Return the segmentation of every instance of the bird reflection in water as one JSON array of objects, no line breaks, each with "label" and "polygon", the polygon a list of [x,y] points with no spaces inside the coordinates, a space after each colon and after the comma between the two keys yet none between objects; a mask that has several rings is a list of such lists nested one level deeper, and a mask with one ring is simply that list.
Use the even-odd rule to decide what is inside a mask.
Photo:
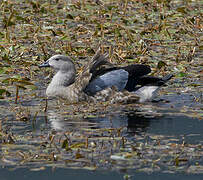
[{"label": "bird reflection in water", "polygon": [[127,128],[127,132],[129,135],[138,134],[142,133],[147,131],[147,129],[150,125],[151,122],[155,120],[155,121],[159,120],[160,116],[152,115],[150,114],[154,114],[151,112],[147,114],[146,112],[126,112],[121,115],[122,114],[105,115],[107,116],[101,117],[89,117],[85,118],[79,117],[72,117],[53,111],[49,110],[47,114],[49,123],[50,123],[51,128],[57,131],[77,131],[80,129],[89,128],[87,129],[92,129],[113,128],[119,128],[123,127]]}]

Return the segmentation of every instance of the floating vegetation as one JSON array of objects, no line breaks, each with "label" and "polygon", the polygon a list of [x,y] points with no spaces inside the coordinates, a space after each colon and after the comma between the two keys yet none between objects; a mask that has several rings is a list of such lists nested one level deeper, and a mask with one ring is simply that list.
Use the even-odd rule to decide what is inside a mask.
[{"label": "floating vegetation", "polygon": [[203,146],[200,144],[191,144],[184,141],[184,139],[173,139],[176,137],[170,137],[159,135],[148,134],[142,135],[135,135],[134,138],[128,138],[124,136],[126,128],[104,128],[102,129],[82,129],[80,131],[68,131],[63,133],[49,132],[49,134],[43,133],[37,136],[36,134],[28,133],[25,135],[10,135],[5,133],[1,135],[2,148],[1,153],[1,164],[19,167],[28,167],[32,168],[41,167],[49,167],[49,166],[62,168],[81,168],[93,170],[98,168],[116,170],[125,170],[136,169],[137,171],[152,172],[156,171],[175,172],[202,173],[202,165],[200,164],[203,151]]},{"label": "floating vegetation", "polygon": [[[26,167],[33,171],[43,170],[47,167],[69,168],[119,170],[133,170],[150,173],[155,172],[170,172],[203,173],[203,144],[202,140],[191,142],[183,138],[191,136],[198,137],[203,134],[196,135],[191,133],[176,135],[164,135],[157,132],[149,133],[145,130],[129,132],[129,126],[121,123],[116,127],[99,127],[101,118],[110,117],[107,121],[113,123],[115,119],[113,115],[117,114],[124,121],[123,116],[135,114],[139,116],[132,121],[143,120],[142,128],[146,130],[149,123],[143,124],[146,117],[153,121],[153,117],[161,118],[175,114],[177,119],[181,116],[192,119],[201,124],[203,116],[202,100],[203,65],[202,60],[203,40],[202,1],[150,0],[99,0],[95,1],[89,0],[55,0],[51,1],[39,0],[34,1],[22,0],[0,2],[0,94],[0,145],[1,149],[0,166],[11,166],[15,168]],[[64,54],[72,57],[77,65],[79,72],[86,59],[94,54],[98,46],[101,46],[103,52],[108,52],[111,62],[118,65],[136,63],[147,64],[152,67],[152,74],[163,76],[169,73],[173,73],[175,77],[168,87],[164,88],[160,93],[160,97],[164,97],[160,103],[148,104],[130,104],[126,106],[115,104],[111,105],[107,102],[103,103],[91,104],[84,103],[69,105],[63,102],[48,100],[48,105],[45,101],[44,88],[49,78],[50,70],[41,71],[37,66],[54,54]],[[67,124],[60,125],[59,113]],[[87,121],[87,119],[97,119],[97,121]],[[65,131],[64,126],[68,127]]]}]

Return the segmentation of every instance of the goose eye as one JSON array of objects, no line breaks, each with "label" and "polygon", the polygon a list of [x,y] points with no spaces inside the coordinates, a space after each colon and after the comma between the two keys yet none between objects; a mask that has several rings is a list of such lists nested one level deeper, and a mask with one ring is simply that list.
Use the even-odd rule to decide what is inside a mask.
[{"label": "goose eye", "polygon": [[56,62],[57,61],[61,60],[59,58],[55,58]]}]

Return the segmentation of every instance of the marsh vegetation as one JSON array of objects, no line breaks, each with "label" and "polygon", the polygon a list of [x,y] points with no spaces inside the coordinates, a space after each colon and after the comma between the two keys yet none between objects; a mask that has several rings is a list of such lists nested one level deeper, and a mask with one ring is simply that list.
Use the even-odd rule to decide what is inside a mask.
[{"label": "marsh vegetation", "polygon": [[[203,133],[202,129],[203,121],[202,93],[203,71],[203,22],[203,4],[201,0],[95,0],[35,0],[23,0],[7,1],[0,1],[0,99],[0,145],[1,149],[0,162],[1,167],[11,167],[15,169],[24,167],[33,170],[43,170],[48,167],[67,168],[117,170],[128,171],[132,170],[148,172],[172,172],[203,173]],[[47,107],[44,92],[50,77],[51,70],[41,70],[37,66],[55,54],[62,54],[70,56],[74,61],[79,72],[88,59],[93,55],[100,45],[102,50],[109,53],[111,62],[118,65],[138,63],[150,65],[153,70],[152,74],[163,76],[171,72],[175,75],[168,85],[161,90],[158,102],[141,104],[131,104],[127,105],[103,103],[91,104],[86,103],[72,104],[50,100]]]}]

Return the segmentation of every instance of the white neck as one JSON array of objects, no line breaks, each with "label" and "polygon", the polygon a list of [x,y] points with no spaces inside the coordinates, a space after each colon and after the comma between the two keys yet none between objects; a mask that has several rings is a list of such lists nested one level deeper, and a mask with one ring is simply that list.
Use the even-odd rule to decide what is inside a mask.
[{"label": "white neck", "polygon": [[75,80],[75,72],[71,71],[66,72],[58,71],[54,76],[52,79],[51,83],[48,85],[55,86],[62,86],[66,87],[73,83]]},{"label": "white neck", "polygon": [[66,87],[67,87],[73,83],[74,83],[75,79],[75,71],[70,71],[66,72],[58,71],[54,76],[52,79],[51,83],[49,84],[47,88],[46,93],[49,96],[56,96],[60,94],[60,93],[64,91],[62,90]]}]

